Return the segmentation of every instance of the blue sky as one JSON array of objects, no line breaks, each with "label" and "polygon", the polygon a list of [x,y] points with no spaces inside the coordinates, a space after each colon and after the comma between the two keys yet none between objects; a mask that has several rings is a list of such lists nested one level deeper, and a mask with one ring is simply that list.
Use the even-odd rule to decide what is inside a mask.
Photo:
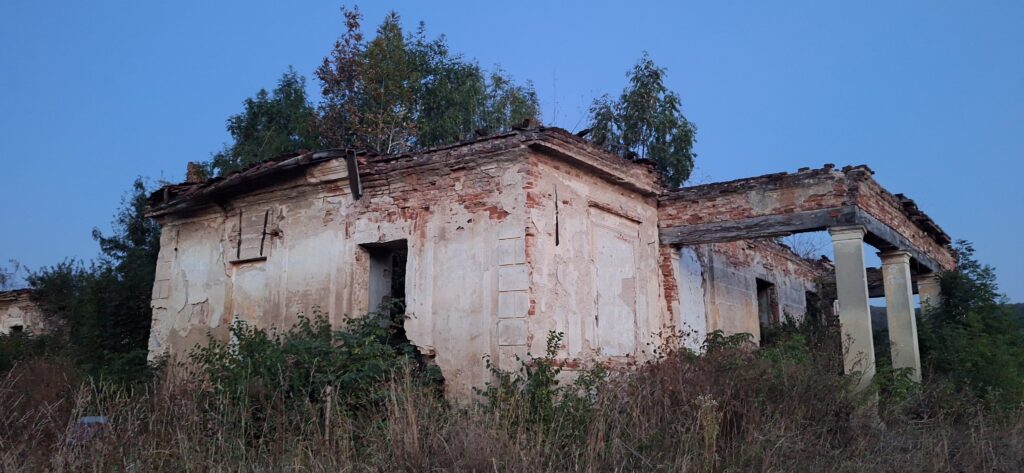
[{"label": "blue sky", "polygon": [[[1003,290],[1015,301],[1024,301],[1024,263],[1016,247],[1024,228],[1020,208],[1024,200],[1024,2],[953,2],[936,0],[884,2],[511,2],[376,2],[360,5],[371,30],[393,8],[410,28],[422,19],[432,34],[445,33],[452,47],[486,66],[500,65],[518,79],[532,79],[539,93],[546,124],[583,129],[586,109],[593,96],[622,90],[625,72],[646,49],[669,72],[668,84],[682,96],[685,114],[698,125],[698,183],[822,165],[869,164],[882,184],[913,198],[953,236],[975,242],[981,260],[996,266]],[[317,88],[312,72],[343,28],[337,1],[275,2],[246,1],[94,2],[6,0],[0,4],[0,223],[0,263],[14,257],[34,269],[69,257],[90,258],[98,251],[89,234],[93,226],[105,229],[134,176],[179,181],[187,161],[205,160],[227,140],[224,119],[240,110],[242,100],[274,82],[290,64],[310,79],[311,91]]]}]

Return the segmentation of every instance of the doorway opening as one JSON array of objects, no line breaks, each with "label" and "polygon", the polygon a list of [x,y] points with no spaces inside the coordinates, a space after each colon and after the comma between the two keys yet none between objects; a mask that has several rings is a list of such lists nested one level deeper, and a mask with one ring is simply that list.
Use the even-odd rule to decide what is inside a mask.
[{"label": "doorway opening", "polygon": [[768,281],[758,278],[756,281],[756,298],[758,315],[762,333],[773,327],[777,326],[780,322],[779,308],[777,291],[775,285]]},{"label": "doorway opening", "polygon": [[394,241],[361,245],[366,251],[369,257],[368,274],[368,312],[373,313],[382,313],[393,317],[403,315],[405,311],[405,282],[408,251],[406,240],[394,240]]}]

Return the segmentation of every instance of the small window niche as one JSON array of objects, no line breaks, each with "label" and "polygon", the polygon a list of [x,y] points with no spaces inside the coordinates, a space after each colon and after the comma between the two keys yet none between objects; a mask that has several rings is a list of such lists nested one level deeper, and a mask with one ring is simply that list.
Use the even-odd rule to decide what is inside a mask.
[{"label": "small window niche", "polygon": [[12,325],[10,328],[10,334],[13,335],[19,335],[23,334],[25,330],[23,325]]},{"label": "small window niche", "polygon": [[270,238],[273,233],[270,229],[272,214],[271,209],[240,209],[238,212],[235,233],[233,237],[234,251],[234,258],[230,261],[237,264],[250,262],[265,261],[269,255],[271,244]]}]

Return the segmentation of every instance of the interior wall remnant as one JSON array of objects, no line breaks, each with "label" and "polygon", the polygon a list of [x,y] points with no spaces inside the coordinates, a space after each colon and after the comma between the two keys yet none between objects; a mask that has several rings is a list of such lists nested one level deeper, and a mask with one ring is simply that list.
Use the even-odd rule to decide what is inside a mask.
[{"label": "interior wall remnant", "polygon": [[706,292],[704,265],[697,250],[693,247],[681,247],[678,251],[679,255],[677,277],[677,283],[679,295],[680,324],[679,329],[683,338],[683,343],[685,347],[696,352],[700,350],[708,333],[707,320],[707,311],[705,302]]},{"label": "interior wall remnant", "polygon": [[762,327],[779,322],[785,317],[801,320],[807,311],[807,292],[817,292],[817,281],[826,269],[817,262],[801,258],[787,248],[770,240],[750,240],[696,246],[698,253],[706,255],[701,263],[707,297],[707,331],[720,330],[727,334],[751,333],[758,342],[761,338]]}]

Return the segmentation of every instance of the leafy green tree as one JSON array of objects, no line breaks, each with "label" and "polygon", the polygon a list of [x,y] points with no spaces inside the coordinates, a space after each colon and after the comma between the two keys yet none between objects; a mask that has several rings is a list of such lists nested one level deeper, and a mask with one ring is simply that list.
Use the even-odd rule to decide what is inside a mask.
[{"label": "leafy green tree", "polygon": [[35,290],[34,295],[48,315],[59,319],[64,330],[69,354],[87,372],[123,380],[135,379],[145,372],[151,316],[150,299],[159,249],[160,226],[144,215],[147,203],[147,190],[141,179],[137,179],[116,215],[112,225],[113,234],[105,235],[94,229],[93,236],[100,245],[100,257],[88,264],[71,260],[31,273],[27,281]]},{"label": "leafy green tree", "polygon": [[923,314],[919,323],[920,350],[925,371],[949,379],[960,387],[969,389],[979,396],[1012,405],[1024,401],[1024,333],[1014,316],[1013,309],[999,292],[994,269],[977,261],[971,244],[962,240],[956,244],[957,270],[941,274],[940,284],[943,296],[941,304]]},{"label": "leafy green tree", "polygon": [[250,165],[285,153],[315,148],[319,140],[315,130],[315,109],[308,99],[305,90],[305,78],[290,67],[279,80],[277,85],[271,92],[261,89],[255,97],[246,99],[243,103],[244,109],[241,113],[231,116],[227,121],[227,130],[233,138],[233,143],[214,155],[207,169],[208,173],[223,175]]},{"label": "leafy green tree", "polygon": [[325,146],[366,148],[382,154],[401,153],[473,137],[477,134],[503,131],[527,119],[536,119],[539,114],[538,100],[532,84],[517,85],[500,69],[487,74],[477,65],[451,52],[444,38],[428,39],[422,22],[414,34],[403,33],[398,14],[392,12],[382,22],[372,40],[365,40],[361,28],[362,17],[358,10],[343,9],[346,29],[315,73],[321,83],[323,100],[319,107],[319,130]]},{"label": "leafy green tree", "polygon": [[628,74],[629,83],[617,100],[605,95],[595,100],[590,109],[590,136],[592,141],[612,152],[628,158],[637,156],[655,161],[669,186],[676,187],[685,182],[691,174],[696,156],[693,149],[697,127],[682,114],[680,96],[666,87],[664,81],[666,70],[657,66],[645,51],[639,61]]}]

